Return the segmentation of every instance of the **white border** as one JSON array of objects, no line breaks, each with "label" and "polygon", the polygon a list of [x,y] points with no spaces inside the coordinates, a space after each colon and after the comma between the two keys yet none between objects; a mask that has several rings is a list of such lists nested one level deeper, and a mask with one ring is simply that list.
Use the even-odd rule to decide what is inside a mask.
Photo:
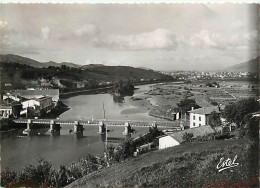
[{"label": "white border", "polygon": [[60,3],[70,4],[79,3],[87,3],[94,4],[103,3],[108,4],[112,3],[121,4],[134,4],[153,3],[158,3],[156,4],[163,3],[255,3],[259,4],[260,2],[260,0],[192,0],[146,0],[100,0],[0,0],[1,5],[2,4],[9,3],[49,3],[53,4]]}]

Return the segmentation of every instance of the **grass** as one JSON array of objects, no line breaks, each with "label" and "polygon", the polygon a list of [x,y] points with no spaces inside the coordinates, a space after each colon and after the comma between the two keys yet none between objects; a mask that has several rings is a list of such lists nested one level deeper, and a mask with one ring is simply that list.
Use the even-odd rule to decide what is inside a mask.
[{"label": "grass", "polygon": [[[258,156],[254,149],[258,149],[257,144],[252,144],[249,139],[243,138],[244,139],[224,140],[217,140],[205,142],[194,142],[173,147],[162,150],[154,151],[146,154],[112,166],[101,171],[95,172],[76,181],[67,187],[186,187],[230,187],[234,187],[239,185],[243,185],[247,186],[254,181],[258,174]],[[238,156],[237,161],[240,165],[237,167],[219,172],[217,171],[216,167],[221,157],[233,159],[236,154]]]}]

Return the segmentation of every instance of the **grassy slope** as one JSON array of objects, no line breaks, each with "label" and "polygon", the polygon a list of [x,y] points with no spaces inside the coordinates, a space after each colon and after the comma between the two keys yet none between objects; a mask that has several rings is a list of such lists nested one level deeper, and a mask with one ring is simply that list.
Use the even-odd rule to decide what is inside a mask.
[{"label": "grassy slope", "polygon": [[[247,182],[254,177],[258,176],[258,159],[257,152],[252,153],[248,139],[241,139],[239,140],[227,140],[203,142],[197,142],[185,144],[171,148],[152,152],[144,155],[107,168],[98,172],[93,173],[78,180],[67,187],[71,187],[137,187],[200,187],[205,186],[212,187],[230,187],[238,182],[241,187],[242,182]],[[219,172],[217,171],[216,167],[221,157],[229,157],[233,159],[235,155],[239,155],[236,161],[240,164],[238,167],[233,168]]]}]

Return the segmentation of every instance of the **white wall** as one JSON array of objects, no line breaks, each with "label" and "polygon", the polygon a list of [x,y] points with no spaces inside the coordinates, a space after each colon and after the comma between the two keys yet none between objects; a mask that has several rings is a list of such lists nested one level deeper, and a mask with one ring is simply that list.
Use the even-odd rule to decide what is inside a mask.
[{"label": "white wall", "polygon": [[180,145],[180,143],[178,142],[170,136],[167,136],[159,138],[159,149],[162,149],[175,146],[178,145]]},{"label": "white wall", "polygon": [[[206,125],[206,117],[205,115],[190,113],[190,128],[192,128]],[[194,118],[195,116],[195,120]],[[201,121],[200,119],[201,117]],[[195,122],[195,126],[194,124]]]},{"label": "white wall", "polygon": [[40,103],[38,101],[34,100],[29,100],[22,102],[23,109],[26,109],[28,107],[34,107],[35,109],[35,106],[40,106]]}]

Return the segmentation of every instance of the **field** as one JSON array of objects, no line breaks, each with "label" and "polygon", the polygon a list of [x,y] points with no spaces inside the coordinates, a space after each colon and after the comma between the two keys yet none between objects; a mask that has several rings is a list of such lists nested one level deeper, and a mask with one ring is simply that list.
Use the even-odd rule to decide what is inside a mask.
[{"label": "field", "polygon": [[[250,143],[248,139],[244,138],[239,140],[227,140],[203,142],[197,142],[185,144],[162,150],[158,150],[129,160],[102,170],[95,172],[76,181],[67,187],[160,187],[213,187],[247,187],[256,183],[258,174],[258,158],[257,153],[258,145]],[[236,155],[239,166],[219,172],[216,167],[221,157],[233,159]]]},{"label": "field", "polygon": [[201,81],[197,80],[190,83],[170,83],[158,84],[151,86],[149,92],[130,98],[130,102],[135,106],[143,109],[149,111],[149,115],[166,119],[172,120],[176,108],[179,101],[185,98],[195,99],[197,104],[202,107],[212,106],[213,104],[226,105],[231,102],[247,97],[253,97],[258,98],[258,85],[253,83],[242,81],[226,81],[224,80],[218,81],[220,88],[212,87],[207,87],[206,84],[210,81],[206,80]]}]

